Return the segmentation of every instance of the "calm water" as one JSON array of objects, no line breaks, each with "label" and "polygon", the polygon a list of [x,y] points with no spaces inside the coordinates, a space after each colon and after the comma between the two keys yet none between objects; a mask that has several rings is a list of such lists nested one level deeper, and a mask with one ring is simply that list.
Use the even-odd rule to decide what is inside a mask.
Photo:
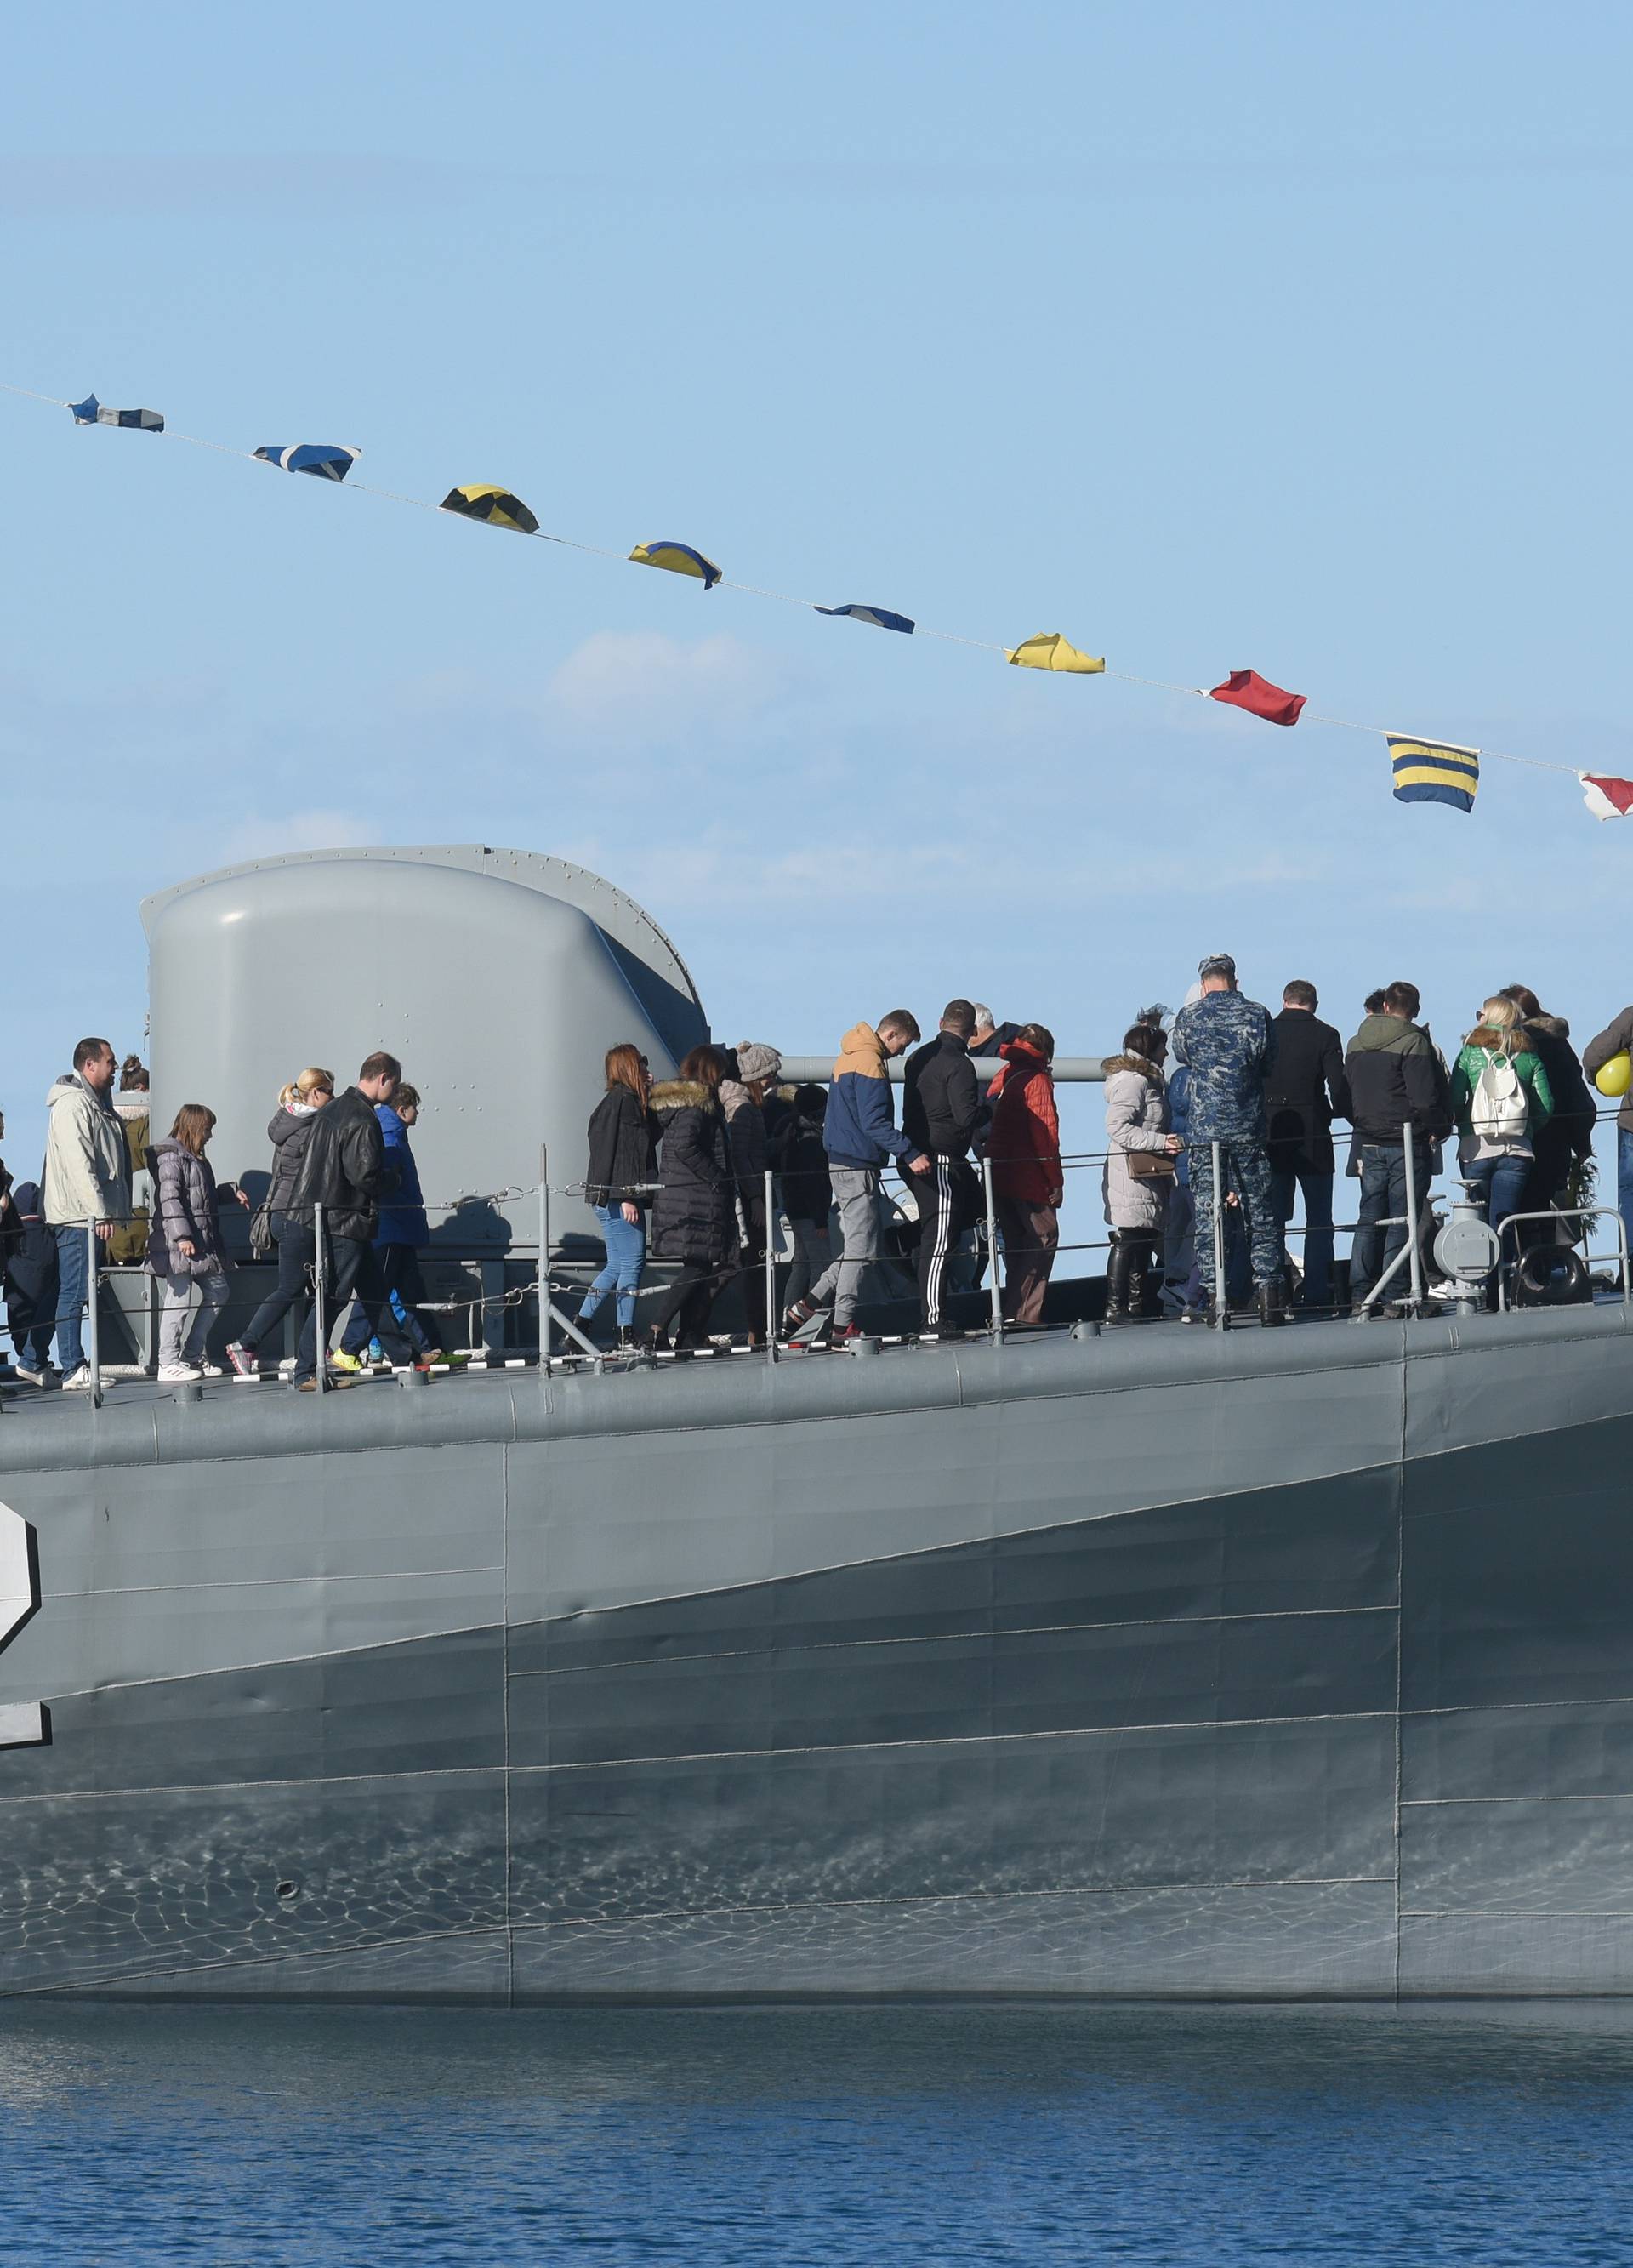
[{"label": "calm water", "polygon": [[0,2007],[1,2258],[17,2264],[368,2263],[371,2268],[447,2262],[887,2264],[997,2262],[1547,2264],[1633,2260],[1633,2010],[1599,2005],[1443,2011],[960,2008],[482,2014],[47,2008]]}]

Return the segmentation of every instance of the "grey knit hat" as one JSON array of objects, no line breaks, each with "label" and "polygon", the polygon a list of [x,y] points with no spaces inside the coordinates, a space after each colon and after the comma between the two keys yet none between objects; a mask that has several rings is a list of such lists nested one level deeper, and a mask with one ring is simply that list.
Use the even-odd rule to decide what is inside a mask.
[{"label": "grey knit hat", "polygon": [[775,1080],[780,1076],[782,1066],[781,1054],[773,1047],[761,1043],[742,1042],[736,1049],[739,1079],[746,1086],[762,1079]]}]

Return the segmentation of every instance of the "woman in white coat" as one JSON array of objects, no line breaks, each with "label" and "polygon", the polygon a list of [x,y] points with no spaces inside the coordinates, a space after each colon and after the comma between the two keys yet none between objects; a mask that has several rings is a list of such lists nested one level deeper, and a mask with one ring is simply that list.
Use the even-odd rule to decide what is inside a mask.
[{"label": "woman in white coat", "polygon": [[1125,1034],[1122,1052],[1105,1063],[1107,1157],[1102,1182],[1106,1217],[1112,1228],[1112,1248],[1107,1269],[1107,1322],[1118,1324],[1141,1315],[1144,1275],[1160,1246],[1170,1193],[1174,1186],[1173,1160],[1184,1145],[1171,1130],[1163,1066],[1167,1041],[1156,1014],[1143,1015]]}]

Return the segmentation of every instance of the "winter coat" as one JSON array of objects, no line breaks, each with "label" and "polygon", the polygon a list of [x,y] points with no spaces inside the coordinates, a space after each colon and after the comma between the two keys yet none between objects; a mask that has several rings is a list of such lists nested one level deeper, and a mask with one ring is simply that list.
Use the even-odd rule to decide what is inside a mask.
[{"label": "winter coat", "polygon": [[409,1140],[408,1130],[393,1106],[382,1102],[374,1107],[382,1134],[388,1195],[382,1199],[373,1242],[378,1246],[393,1245],[419,1248],[429,1242],[430,1232],[418,1171]]},{"label": "winter coat", "polygon": [[47,1094],[49,1119],[42,1185],[45,1219],[53,1226],[91,1219],[122,1224],[130,1219],[129,1152],[124,1126],[112,1105],[74,1072],[59,1079]]},{"label": "winter coat", "polygon": [[977,1057],[989,1057],[1001,1054],[1004,1046],[1019,1035],[1021,1027],[1011,1020],[998,1023],[979,1045],[972,1043],[967,1052]]},{"label": "winter coat", "polygon": [[1063,1182],[1052,1074],[1043,1058],[1025,1042],[1016,1040],[1005,1042],[999,1051],[1008,1065],[1005,1081],[993,1115],[988,1150],[995,1193],[1023,1204],[1041,1206],[1054,1203]]},{"label": "winter coat", "polygon": [[1597,1105],[1570,1039],[1570,1027],[1566,1020],[1544,1014],[1530,1021],[1526,1027],[1526,1042],[1541,1064],[1554,1101],[1551,1116],[1531,1129],[1536,1175],[1534,1196],[1527,1198],[1527,1204],[1549,1202],[1564,1189],[1576,1160],[1591,1154]]},{"label": "winter coat", "polygon": [[1472,1124],[1473,1097],[1487,1063],[1504,1060],[1504,1035],[1482,1027],[1471,1035],[1460,1051],[1451,1076],[1451,1103],[1461,1144],[1467,1146],[1460,1162],[1477,1157],[1532,1154],[1531,1133],[1551,1116],[1553,1097],[1547,1076],[1537,1056],[1527,1049],[1506,1057],[1526,1093],[1527,1117],[1526,1134],[1503,1138],[1478,1132]]},{"label": "winter coat", "polygon": [[[146,1256],[149,1267],[157,1274],[202,1277],[226,1270],[228,1266],[222,1241],[215,1175],[207,1158],[197,1156],[179,1141],[168,1138],[148,1145],[149,1170],[153,1178],[154,1196]],[[195,1249],[190,1258],[179,1253],[178,1244],[190,1239]]]},{"label": "winter coat", "polygon": [[43,1219],[41,1193],[38,1183],[18,1183],[11,1193],[13,1227],[8,1237],[4,1274],[9,1318],[14,1336],[23,1319],[55,1314],[58,1285],[58,1256],[55,1237]]},{"label": "winter coat", "polygon": [[1403,1123],[1412,1124],[1415,1143],[1443,1137],[1452,1130],[1452,1118],[1445,1081],[1438,1055],[1427,1031],[1396,1015],[1369,1014],[1350,1044],[1344,1067],[1350,1091],[1350,1118],[1358,1141],[1385,1146],[1403,1147]]},{"label": "winter coat", "polygon": [[291,1106],[280,1106],[268,1123],[268,1135],[276,1150],[266,1204],[269,1215],[285,1212],[302,1155],[320,1112],[318,1106],[298,1102]]},{"label": "winter coat", "polygon": [[717,1100],[702,1082],[677,1080],[656,1085],[650,1100],[659,1138],[658,1167],[660,1187],[651,1214],[651,1249],[658,1257],[721,1269],[735,1260],[739,1243],[735,1181],[728,1130]]},{"label": "winter coat", "polygon": [[1335,1118],[1348,1119],[1351,1097],[1345,1072],[1343,1043],[1338,1031],[1306,1009],[1288,1007],[1273,1020],[1276,1040],[1276,1060],[1264,1083],[1268,1154],[1273,1170],[1333,1173],[1335,1160],[1330,1129]]},{"label": "winter coat", "polygon": [[1170,1113],[1162,1071],[1136,1056],[1117,1056],[1104,1064],[1107,1156],[1101,1182],[1107,1221],[1124,1231],[1154,1232],[1165,1220],[1172,1181],[1136,1179],[1128,1164],[1128,1152],[1138,1151],[1166,1156]]},{"label": "winter coat", "polygon": [[824,1123],[824,1143],[831,1165],[856,1170],[879,1169],[893,1158],[908,1167],[920,1153],[907,1134],[896,1131],[886,1052],[872,1027],[862,1021],[847,1033],[833,1071]]},{"label": "winter coat", "polygon": [[[1592,1040],[1583,1052],[1581,1067],[1587,1079],[1592,1080],[1608,1061],[1619,1054],[1633,1051],[1633,1005],[1622,1010],[1604,1030]],[[1617,1117],[1618,1127],[1633,1132],[1633,1084],[1622,1099]]]},{"label": "winter coat", "polygon": [[313,1226],[315,1205],[323,1204],[325,1235],[370,1243],[379,1226],[379,1200],[393,1185],[387,1174],[383,1132],[373,1104],[353,1086],[319,1111],[298,1160],[284,1210],[304,1226]]},{"label": "winter coat", "polygon": [[967,1156],[981,1114],[981,1097],[967,1042],[945,1031],[906,1058],[901,1129],[920,1152],[940,1159],[962,1159]]},{"label": "winter coat", "polygon": [[652,1203],[650,1189],[642,1189],[658,1179],[655,1153],[657,1134],[651,1114],[630,1088],[617,1083],[608,1087],[592,1113],[588,1126],[589,1160],[585,1196],[590,1204],[605,1208],[629,1202],[644,1210]]},{"label": "winter coat", "polygon": [[791,1107],[783,1126],[778,1152],[783,1204],[791,1220],[827,1227],[832,1206],[832,1188],[820,1124]]},{"label": "winter coat", "polygon": [[1237,990],[1206,991],[1177,1012],[1171,1043],[1176,1061],[1190,1069],[1189,1111],[1192,1142],[1199,1144],[1214,1140],[1248,1146],[1262,1145],[1265,1137],[1265,1084],[1276,1063],[1277,1034],[1266,1008]]},{"label": "winter coat", "polygon": [[725,1118],[737,1191],[746,1207],[764,1204],[764,1177],[770,1159],[763,1113],[745,1086],[734,1079],[724,1079],[718,1089],[720,1104]]}]

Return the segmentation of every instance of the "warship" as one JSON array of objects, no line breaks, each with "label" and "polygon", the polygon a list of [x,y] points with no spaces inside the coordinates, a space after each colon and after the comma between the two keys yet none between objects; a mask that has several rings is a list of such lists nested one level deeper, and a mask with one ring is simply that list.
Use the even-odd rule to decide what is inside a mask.
[{"label": "warship", "polygon": [[[593,1364],[551,1325],[549,1287],[592,1255],[593,1219],[570,1193],[606,1046],[633,1037],[662,1070],[708,1031],[692,979],[658,927],[612,886],[557,859],[480,847],[308,853],[211,873],[148,900],[155,1121],[196,1098],[219,1111],[215,1159],[254,1191],[276,1090],[299,1066],[393,1048],[426,1095],[416,1145],[440,1209],[428,1272],[472,1322],[473,1370],[298,1398],[271,1380],[162,1388],[146,1377],[151,1300],[139,1270],[109,1273],[99,1325],[105,1395],[8,1395],[0,1436],[0,1992],[177,1999],[548,2003],[901,1996],[1355,1997],[1604,1994],[1633,1991],[1632,1316],[1623,1301],[1259,1330],[1098,1329],[1085,1287],[1056,1286],[1065,1322],[1041,1333],[657,1365]],[[267,1281],[246,1259],[222,1339]],[[413,984],[391,983],[389,939],[412,936]]]}]

